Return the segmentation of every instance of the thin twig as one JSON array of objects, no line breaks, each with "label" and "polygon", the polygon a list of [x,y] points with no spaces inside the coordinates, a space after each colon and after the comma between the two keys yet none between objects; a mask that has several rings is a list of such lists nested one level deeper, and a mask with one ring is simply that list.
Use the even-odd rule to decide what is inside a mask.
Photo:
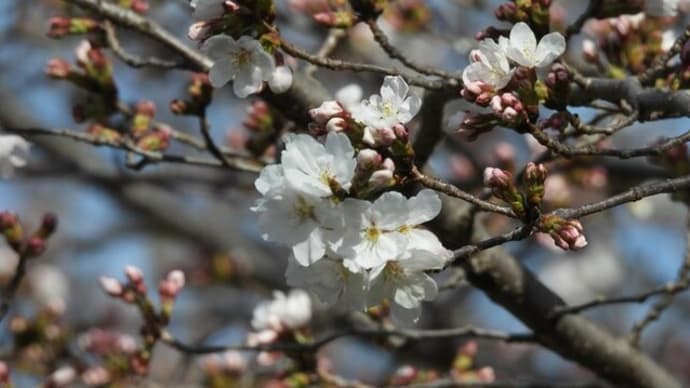
[{"label": "thin twig", "polygon": [[481,210],[501,214],[513,218],[517,217],[515,214],[510,208],[494,204],[490,202],[481,199],[471,194],[464,191],[453,185],[432,177],[425,175],[415,168],[412,172],[415,180],[422,185],[426,187],[446,194],[450,196],[464,200],[476,206]]},{"label": "thin twig", "polygon": [[3,293],[2,301],[0,304],[0,323],[3,320],[9,311],[11,304],[18,289],[26,273],[26,269],[28,258],[25,254],[20,253],[19,256],[17,266],[14,274],[10,280]]},{"label": "thin twig", "polygon": [[678,178],[668,179],[658,182],[636,186],[622,193],[601,201],[583,205],[577,208],[563,209],[556,209],[553,213],[567,219],[577,218],[596,213],[625,203],[637,201],[647,197],[663,193],[669,193],[689,189],[690,187],[690,175],[686,175]]},{"label": "thin twig", "polygon": [[127,64],[135,68],[150,67],[156,67],[169,69],[176,68],[183,68],[185,65],[181,62],[166,60],[154,57],[143,58],[127,52],[122,46],[116,34],[115,28],[109,20],[105,20],[103,26],[107,42],[109,46],[116,55],[118,57]]},{"label": "thin twig", "polygon": [[[213,159],[195,157],[184,155],[176,155],[144,150],[129,141],[111,141],[95,137],[91,135],[66,129],[53,129],[51,130],[39,128],[2,128],[7,131],[25,136],[50,136],[61,137],[97,146],[102,146],[127,151],[140,156],[144,157],[147,162],[167,162],[210,167],[224,167],[221,163]],[[238,171],[257,173],[263,168],[263,164],[252,159],[238,157],[226,158],[231,168]]]},{"label": "thin twig", "polygon": [[406,56],[395,47],[388,39],[384,31],[381,30],[374,18],[366,21],[369,28],[372,33],[375,40],[379,45],[391,58],[399,60],[405,66],[419,73],[443,78],[455,83],[455,87],[461,85],[461,76],[455,75],[441,70],[435,69],[431,67],[419,65]]},{"label": "thin twig", "polygon": [[357,63],[349,62],[337,59],[328,58],[324,58],[311,54],[304,50],[290,43],[283,39],[281,39],[280,43],[283,50],[287,53],[293,56],[304,60],[314,65],[327,68],[333,70],[342,70],[358,72],[369,72],[386,75],[401,75],[411,85],[419,86],[427,89],[434,90],[443,89],[447,85],[443,82],[428,80],[424,78],[404,74],[399,70],[393,67],[390,68],[372,64]]},{"label": "thin twig", "polygon": [[512,343],[532,343],[537,340],[532,333],[518,333],[514,334],[468,326],[458,328],[431,330],[416,330],[394,329],[390,330],[362,329],[353,329],[331,334],[309,343],[277,343],[255,346],[244,345],[214,346],[195,346],[186,344],[173,337],[171,333],[164,331],[161,337],[161,341],[182,352],[190,354],[203,354],[224,352],[229,350],[252,351],[279,351],[302,352],[313,352],[325,345],[338,339],[349,336],[354,336],[362,338],[376,338],[397,337],[413,341],[429,339],[470,338],[477,338],[502,341]]},{"label": "thin twig", "polygon": [[629,337],[630,344],[635,347],[639,347],[639,342],[644,329],[654,322],[659,319],[662,314],[673,302],[675,295],[683,290],[685,290],[690,283],[690,209],[687,216],[686,230],[687,234],[686,241],[687,246],[685,255],[676,277],[676,284],[683,285],[686,287],[670,287],[663,297],[654,304],[643,318],[634,324]]},{"label": "thin twig", "polygon": [[[317,52],[316,56],[324,58],[328,57],[337,47],[340,41],[344,37],[348,35],[345,29],[331,28],[326,38]],[[319,67],[311,63],[305,70],[305,74],[306,74],[312,77]]]},{"label": "thin twig", "polygon": [[615,298],[608,298],[602,297],[594,299],[590,301],[579,304],[559,307],[550,314],[550,319],[557,319],[566,314],[573,314],[595,308],[620,304],[637,303],[643,303],[653,297],[658,295],[682,292],[690,287],[690,283],[686,282],[682,283],[674,282],[670,282],[661,286],[643,293]]}]

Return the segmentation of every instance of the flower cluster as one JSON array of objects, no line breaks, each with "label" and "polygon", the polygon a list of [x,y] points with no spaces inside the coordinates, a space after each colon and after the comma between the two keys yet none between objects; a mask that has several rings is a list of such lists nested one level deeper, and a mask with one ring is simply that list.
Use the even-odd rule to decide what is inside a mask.
[{"label": "flower cluster", "polygon": [[[419,317],[420,301],[434,299],[437,290],[435,282],[424,271],[442,268],[453,254],[444,248],[436,236],[419,226],[433,218],[441,211],[441,201],[435,192],[425,189],[410,199],[397,192],[385,192],[372,202],[353,197],[353,180],[364,164],[372,166],[382,162],[368,149],[361,150],[357,156],[348,136],[341,132],[329,132],[323,145],[310,135],[293,135],[287,138],[281,164],[266,166],[255,184],[262,197],[253,210],[259,214],[259,223],[265,239],[290,246],[292,251],[286,276],[290,285],[308,290],[321,302],[359,309],[375,306],[387,301],[391,303],[394,319],[413,321]],[[375,108],[365,105],[373,112]]]},{"label": "flower cluster", "polygon": [[334,131],[339,132],[349,132],[357,141],[361,140],[366,146],[377,147],[387,147],[397,140],[407,142],[408,132],[405,126],[419,111],[421,107],[421,99],[417,96],[410,93],[409,86],[401,76],[386,76],[380,89],[380,94],[373,95],[359,102],[353,101],[359,98],[361,90],[353,86],[348,86],[337,93],[338,101],[326,101],[319,107],[311,110],[310,114],[314,120],[311,130],[313,134],[321,134]]},{"label": "flower cluster", "polygon": [[493,39],[487,38],[481,41],[478,49],[471,52],[470,57],[471,64],[463,70],[463,81],[465,85],[465,93],[471,93],[479,96],[487,92],[495,92],[504,88],[512,78],[515,70],[511,65],[510,61],[527,68],[542,68],[548,66],[557,58],[565,52],[566,45],[565,38],[558,32],[547,33],[538,43],[534,33],[526,23],[520,22],[512,27],[509,38],[501,36],[496,43]]},{"label": "flower cluster", "polygon": [[291,88],[293,80],[293,74],[291,68],[286,65],[282,64],[283,58],[277,53],[272,54],[267,51],[260,40],[248,35],[243,34],[236,39],[224,29],[225,17],[240,12],[240,5],[232,1],[226,0],[194,0],[191,4],[194,9],[194,18],[198,21],[190,27],[188,35],[192,39],[204,42],[200,49],[214,61],[209,74],[210,83],[218,89],[232,80],[234,93],[241,98],[260,92],[265,81],[274,93],[283,93]]},{"label": "flower cluster", "polygon": [[[274,291],[274,296],[272,300],[261,303],[254,308],[251,324],[255,332],[250,332],[247,337],[247,345],[252,346],[258,346],[271,344],[282,340],[300,342],[305,336],[312,314],[311,300],[308,293],[299,289],[293,289],[286,295],[279,291]],[[282,355],[278,352],[261,352],[257,357],[258,362],[265,365],[269,365]]]}]

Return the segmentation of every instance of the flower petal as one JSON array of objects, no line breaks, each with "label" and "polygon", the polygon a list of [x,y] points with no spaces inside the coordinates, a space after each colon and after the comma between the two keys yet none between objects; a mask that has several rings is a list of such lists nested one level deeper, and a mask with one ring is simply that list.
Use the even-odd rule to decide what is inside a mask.
[{"label": "flower petal", "polygon": [[565,52],[566,48],[566,42],[564,36],[558,32],[553,32],[544,36],[539,43],[536,50],[537,67],[542,67],[550,65],[553,61]]}]

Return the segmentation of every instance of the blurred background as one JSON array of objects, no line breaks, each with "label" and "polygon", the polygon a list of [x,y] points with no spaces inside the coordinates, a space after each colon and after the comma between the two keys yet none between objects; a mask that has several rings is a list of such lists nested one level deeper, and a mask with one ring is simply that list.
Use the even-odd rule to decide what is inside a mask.
[{"label": "blurred background", "polygon": [[[178,300],[170,328],[179,339],[196,344],[236,344],[244,341],[254,305],[270,296],[273,289],[287,289],[283,275],[287,256],[286,250],[261,240],[250,206],[256,198],[252,174],[166,164],[149,165],[137,172],[127,168],[123,152],[46,137],[35,139],[29,164],[13,180],[0,180],[0,209],[18,213],[25,225],[36,227],[44,212],[55,212],[61,224],[45,255],[30,263],[28,274],[9,316],[34,317],[45,308],[65,309],[55,320],[67,333],[68,347],[77,349],[80,334],[97,327],[136,336],[142,321],[134,308],[104,295],[99,286],[98,276],[122,277],[125,264],[142,268],[151,286],[172,269],[179,268],[187,274],[188,284]],[[686,253],[685,206],[663,194],[583,219],[589,246],[578,253],[565,253],[541,237],[505,245],[568,303],[581,303],[597,297],[635,294],[672,280]],[[28,127],[86,129],[73,121],[72,106],[85,100],[86,95],[65,82],[47,79],[43,71],[48,60],[59,56],[72,62],[80,36],[56,40],[47,37],[48,18],[69,13],[64,2],[45,0],[0,2],[0,122]],[[460,73],[466,64],[468,51],[475,46],[474,34],[497,23],[492,13],[499,1],[422,0],[425,15],[390,12],[382,23],[397,47],[420,62]],[[479,190],[484,166],[523,166],[538,151],[524,136],[500,128],[470,143],[453,131],[467,106],[460,100],[450,103],[443,119],[449,133],[431,160],[432,171],[468,190]],[[624,161],[593,159],[551,166],[546,198],[550,207],[573,206],[609,196],[647,179],[667,176],[664,169],[643,159]],[[322,348],[341,375],[379,384],[403,363],[447,371],[464,340],[408,343],[396,352],[361,340],[344,338]],[[539,346],[480,341],[475,365],[493,367],[498,379],[591,380],[589,372]],[[426,305],[418,328],[450,328],[468,324],[510,332],[525,332],[524,326],[480,292],[462,284],[444,288],[436,302]],[[184,96],[191,74],[180,70],[132,69],[113,57],[120,100],[130,104],[149,99],[157,105],[156,119],[198,136],[194,120],[171,114],[168,102]],[[641,346],[683,382],[690,385],[690,299],[682,293],[663,317],[645,332]],[[250,100],[236,99],[229,87],[217,91],[208,115],[215,141],[235,148],[253,135],[243,125]],[[305,2],[278,0],[279,24],[286,38],[314,53],[329,32],[305,15]],[[198,360],[159,344],[153,358],[151,380],[160,383],[201,381],[204,372]],[[643,146],[662,136],[675,136],[688,128],[685,119],[636,124],[611,138],[612,145],[623,147]],[[654,301],[621,305],[586,311],[587,316],[616,335],[625,335]],[[340,43],[332,56],[375,63],[390,62],[364,28],[355,27]],[[190,9],[185,0],[150,0],[149,16],[186,41],[187,28],[192,22]],[[315,75],[331,92],[355,82],[369,95],[379,89],[379,76],[318,70]],[[139,35],[118,28],[119,37],[128,51],[167,58],[171,55]],[[12,370],[18,386],[35,386],[39,381],[33,372],[52,371],[61,365],[32,365]],[[570,24],[583,10],[587,2],[554,1],[560,25]],[[0,280],[5,283],[13,273],[17,259],[11,249],[0,243]],[[593,72],[581,58],[582,33],[570,41],[567,60],[589,73]],[[319,309],[315,329],[337,326],[338,314]],[[7,318],[0,329],[0,348],[6,352],[14,346]],[[491,231],[499,233],[511,228],[499,218],[488,220]],[[595,116],[594,109],[576,110],[584,120]],[[684,19],[668,29],[680,34]],[[450,275],[440,275],[441,286]],[[189,154],[189,148],[172,148]]]}]

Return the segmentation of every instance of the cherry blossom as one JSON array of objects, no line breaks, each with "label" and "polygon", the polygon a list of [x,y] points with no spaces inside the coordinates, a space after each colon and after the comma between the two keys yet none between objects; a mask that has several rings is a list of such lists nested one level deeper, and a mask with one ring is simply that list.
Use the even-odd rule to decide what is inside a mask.
[{"label": "cherry blossom", "polygon": [[260,91],[264,81],[270,81],[273,77],[276,66],[273,57],[266,52],[258,41],[247,36],[243,36],[236,40],[226,35],[216,35],[205,41],[201,48],[214,62],[209,73],[209,78],[212,85],[217,88],[221,87],[232,80],[234,93],[241,98],[245,98],[249,95]]},{"label": "cherry blossom", "polygon": [[359,106],[353,109],[353,117],[358,121],[367,126],[378,129],[381,128],[390,128],[396,124],[404,124],[410,121],[418,112],[421,106],[421,99],[413,95],[408,95],[409,91],[409,86],[401,76],[386,76],[380,91],[380,95],[373,95],[368,99],[361,102]]},{"label": "cherry blossom", "polygon": [[498,43],[490,39],[485,39],[479,43],[479,49],[472,52],[470,56],[471,64],[465,68],[462,75],[464,84],[469,85],[479,82],[490,86],[495,90],[499,90],[506,86],[511,79],[513,74],[510,64],[506,55],[508,47],[508,40],[504,37],[500,37]]},{"label": "cherry blossom", "polygon": [[19,136],[13,135],[0,135],[0,178],[11,178],[14,174],[14,169],[22,167],[26,165],[29,154],[31,144]]},{"label": "cherry blossom", "polygon": [[299,289],[293,289],[286,296],[283,292],[277,291],[274,292],[273,300],[264,302],[260,304],[254,309],[251,323],[253,328],[258,331],[267,330],[273,330],[279,332],[286,330],[298,329],[308,324],[311,319],[311,301],[308,294],[304,291]]},{"label": "cherry blossom", "polygon": [[388,300],[391,304],[391,310],[394,320],[401,322],[416,322],[420,314],[420,306],[422,301],[429,301],[435,299],[438,289],[435,281],[423,271],[443,268],[446,261],[441,257],[426,251],[414,249],[404,255],[373,268],[370,274],[370,285],[368,299],[370,305],[380,304],[384,300]]},{"label": "cherry blossom", "polygon": [[566,46],[565,39],[562,34],[555,32],[549,33],[542,37],[538,44],[534,33],[527,24],[523,22],[519,22],[512,27],[507,52],[508,58],[525,67],[544,67],[549,65],[557,58],[565,52]]},{"label": "cherry blossom", "polygon": [[289,136],[286,140],[286,148],[282,153],[282,164],[287,183],[294,189],[306,194],[316,197],[329,197],[335,194],[334,189],[348,190],[355,171],[356,161],[353,148],[347,136],[343,134],[331,132],[326,137],[325,146],[309,135],[299,135]]}]

